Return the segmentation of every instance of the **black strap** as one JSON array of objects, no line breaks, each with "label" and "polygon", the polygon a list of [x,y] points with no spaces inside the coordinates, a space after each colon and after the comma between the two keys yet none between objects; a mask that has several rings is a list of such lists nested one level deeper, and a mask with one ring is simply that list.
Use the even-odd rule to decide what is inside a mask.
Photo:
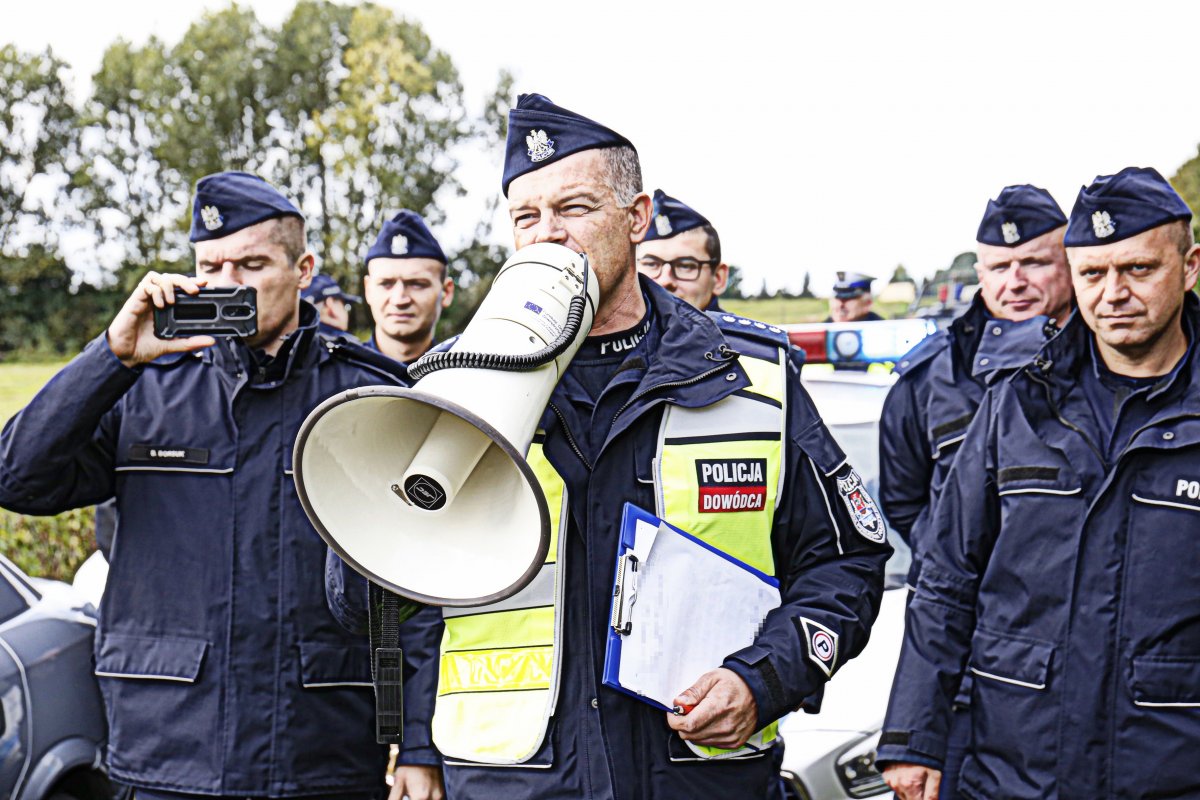
[{"label": "black strap", "polygon": [[399,627],[422,607],[372,583],[369,590],[370,636],[372,659],[372,677],[376,700],[376,739],[381,744],[401,744],[403,740],[403,654],[399,644]]}]

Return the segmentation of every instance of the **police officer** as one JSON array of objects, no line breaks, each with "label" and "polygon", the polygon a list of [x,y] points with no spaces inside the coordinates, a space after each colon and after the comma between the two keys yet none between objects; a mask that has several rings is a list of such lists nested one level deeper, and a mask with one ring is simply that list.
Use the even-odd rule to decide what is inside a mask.
[{"label": "police officer", "polygon": [[333,277],[326,274],[318,274],[313,276],[311,283],[301,293],[301,297],[315,306],[320,314],[319,325],[320,332],[327,335],[337,336],[349,330],[350,305],[361,302],[361,297],[344,292]]},{"label": "police officer", "polygon": [[447,257],[419,214],[403,209],[384,224],[365,258],[367,273],[364,279],[365,296],[374,320],[374,332],[367,346],[403,363],[411,363],[430,349],[437,323],[443,310],[452,304],[455,286],[448,272]]},{"label": "police officer", "polygon": [[[968,309],[945,330],[929,338],[901,360],[894,371],[900,376],[886,398],[880,422],[880,503],[889,522],[914,551],[909,586],[916,586],[922,547],[911,535],[926,532],[924,521],[971,421],[993,376],[1026,365],[1072,310],[1071,278],[1063,242],[1067,219],[1048,191],[1029,185],[1006,186],[994,200],[989,200],[977,233],[979,287]],[[943,774],[940,796],[945,800],[955,797],[954,784],[969,733],[969,716],[963,709],[957,715]],[[968,693],[958,698],[958,708],[970,701]]]},{"label": "police officer", "polygon": [[722,260],[720,240],[716,230],[708,220],[689,206],[657,189],[653,196],[653,221],[644,238],[637,248],[638,271],[671,293],[701,310],[719,311],[718,298],[726,288],[729,268]]},{"label": "police officer", "polygon": [[[643,193],[636,150],[622,135],[536,95],[522,95],[510,115],[504,180],[517,247],[551,241],[587,254],[601,287],[593,330],[555,390],[528,455],[558,525],[547,567],[559,580],[534,584],[501,606],[447,610],[433,727],[435,743],[445,758],[447,794],[457,798],[761,798],[774,776],[768,749],[779,717],[816,695],[835,670],[862,649],[878,606],[888,548],[880,514],[820,420],[800,383],[784,332],[728,314],[709,316],[674,298],[635,270],[635,246],[652,223],[651,199]],[[784,605],[769,616],[753,644],[729,656],[678,697],[696,709],[679,718],[600,685],[619,522],[625,500],[645,507],[782,580]],[[754,466],[756,479],[734,486],[702,484],[698,462],[706,460]],[[705,513],[701,496],[734,491],[753,501],[742,511]]]},{"label": "police officer", "polygon": [[838,271],[833,290],[834,294],[830,299],[830,313],[825,322],[877,321],[884,319],[872,310],[871,284],[875,278],[856,272]]},{"label": "police officer", "polygon": [[1191,755],[1199,744],[1200,666],[1200,544],[1195,536],[1200,494],[1194,479],[1200,447],[1196,385],[1200,370],[1194,354],[1200,311],[1192,289],[1200,272],[1200,250],[1192,239],[1189,208],[1153,169],[1128,168],[1080,190],[1064,237],[1079,311],[1033,361],[985,395],[934,511],[879,752],[888,781],[904,799],[935,797],[956,679],[966,666],[975,677],[971,709],[972,739],[960,776],[961,793],[969,797],[1064,798],[1195,797],[1200,783]]},{"label": "police officer", "polygon": [[[298,502],[291,477],[292,442],[306,414],[329,395],[359,385],[401,382],[396,364],[352,342],[319,335],[316,309],[298,298],[311,279],[313,256],[306,248],[303,216],[293,204],[257,176],[234,172],[207,176],[196,185],[192,230],[197,275],[147,273],[104,334],[96,338],[6,426],[0,438],[0,505],[22,513],[49,514],[115,497],[119,520],[96,638],[96,672],[105,698],[109,730],[107,761],[112,778],[135,787],[139,798],[178,798],[195,796],[365,798],[378,796],[384,751],[375,743],[368,652],[362,640],[345,632],[328,609],[323,578],[326,550]],[[247,285],[257,290],[258,334],[244,339],[200,336],[162,341],[154,336],[154,312],[205,286]]]}]

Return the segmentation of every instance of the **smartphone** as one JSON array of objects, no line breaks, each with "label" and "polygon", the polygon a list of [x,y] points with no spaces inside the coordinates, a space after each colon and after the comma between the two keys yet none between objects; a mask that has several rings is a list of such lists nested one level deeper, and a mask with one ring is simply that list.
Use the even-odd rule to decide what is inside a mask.
[{"label": "smartphone", "polygon": [[247,337],[257,334],[257,318],[256,289],[252,287],[238,286],[214,288],[202,287],[197,295],[190,295],[177,288],[175,292],[175,303],[161,309],[155,308],[155,335],[162,339],[168,339],[202,335],[233,337]]}]

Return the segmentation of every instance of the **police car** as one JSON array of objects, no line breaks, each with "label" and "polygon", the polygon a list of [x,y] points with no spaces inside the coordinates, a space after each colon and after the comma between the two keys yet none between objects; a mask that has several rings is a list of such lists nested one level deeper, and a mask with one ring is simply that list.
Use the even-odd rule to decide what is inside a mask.
[{"label": "police car", "polygon": [[[881,797],[891,794],[873,762],[902,641],[907,591],[904,586],[910,560],[909,548],[895,535],[889,537],[897,553],[888,561],[883,601],[868,644],[862,653],[843,667],[826,687],[820,714],[793,713],[783,720],[780,730],[786,743],[782,776],[790,800]],[[830,430],[872,494],[877,496],[879,468],[878,425],[885,397],[896,379],[889,366],[937,328],[932,320],[901,320],[895,321],[784,326],[793,344],[807,352],[801,379]]]},{"label": "police car", "polygon": [[0,555],[0,797],[16,800],[109,800],[115,793],[100,765],[107,732],[101,696],[93,674],[92,655],[96,618],[95,608],[63,582],[28,577],[9,560]]}]

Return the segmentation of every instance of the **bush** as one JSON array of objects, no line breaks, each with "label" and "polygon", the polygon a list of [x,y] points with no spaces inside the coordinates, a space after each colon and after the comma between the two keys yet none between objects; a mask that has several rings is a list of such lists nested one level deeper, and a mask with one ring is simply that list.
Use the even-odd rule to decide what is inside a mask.
[{"label": "bush", "polygon": [[69,582],[82,562],[96,549],[94,537],[94,509],[90,507],[71,511],[52,517],[41,517],[22,515],[0,510],[0,551],[26,573],[33,576],[57,579]]}]

